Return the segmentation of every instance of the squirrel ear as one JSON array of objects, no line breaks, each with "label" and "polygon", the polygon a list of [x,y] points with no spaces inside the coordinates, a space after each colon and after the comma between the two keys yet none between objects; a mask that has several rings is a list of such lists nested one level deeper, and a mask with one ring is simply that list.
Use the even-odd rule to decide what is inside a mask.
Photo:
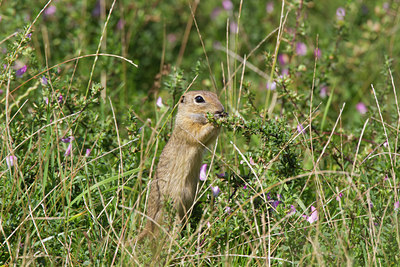
[{"label": "squirrel ear", "polygon": [[185,96],[183,96],[185,95],[181,96],[180,103],[184,103]]}]

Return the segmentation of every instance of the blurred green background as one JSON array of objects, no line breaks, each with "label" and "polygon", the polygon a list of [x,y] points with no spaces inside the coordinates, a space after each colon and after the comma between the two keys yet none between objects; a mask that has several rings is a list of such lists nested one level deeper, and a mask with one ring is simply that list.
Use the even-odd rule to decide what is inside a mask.
[{"label": "blurred green background", "polygon": [[[27,64],[28,68],[24,78],[34,75],[46,66],[52,66],[81,55],[94,54],[100,45],[100,52],[120,55],[138,64],[138,69],[123,60],[100,56],[94,70],[93,80],[101,83],[106,89],[106,95],[111,97],[121,108],[145,102],[148,98],[153,99],[157,94],[165,95],[164,78],[177,68],[183,71],[188,83],[199,73],[193,88],[215,90],[212,85],[214,78],[218,92],[224,91],[229,67],[231,74],[238,66],[238,61],[232,55],[242,58],[249,55],[247,62],[255,68],[246,68],[244,81],[251,83],[251,89],[256,95],[261,108],[265,105],[266,87],[272,64],[271,56],[275,53],[277,32],[264,42],[261,41],[279,26],[282,5],[281,1],[243,1],[242,7],[240,1],[118,1],[95,1],[52,1],[34,24],[30,44],[34,50],[34,58],[19,57],[20,65]],[[315,86],[315,104],[325,104],[331,91],[333,95],[329,114],[333,119],[344,101],[348,104],[343,116],[346,125],[358,120],[356,104],[362,102],[369,111],[372,104],[371,82],[381,91],[388,90],[387,65],[391,65],[397,79],[397,67],[396,56],[399,52],[398,39],[398,1],[299,1],[285,1],[283,16],[287,15],[278,54],[285,57],[287,63],[276,65],[274,80],[283,72],[288,73],[292,81],[288,89],[299,95],[300,105],[308,100],[312,84],[314,53],[318,40],[319,58],[317,64]],[[35,18],[46,3],[45,1],[1,1],[0,33],[2,57],[6,57],[15,38],[5,39],[16,32],[22,32]],[[93,63],[93,57],[79,60],[73,79],[73,88],[82,92],[86,90]],[[73,74],[76,61],[60,65],[62,73]],[[238,90],[240,79],[239,74],[228,86],[229,90]],[[191,4],[204,45],[204,50],[191,15]],[[112,6],[113,7],[101,45],[99,41]],[[299,42],[303,45],[304,52],[296,53]],[[226,48],[232,52],[227,61]],[[16,81],[11,86],[16,86],[22,79]],[[212,77],[208,68],[209,61]],[[275,111],[279,114],[279,105]]]}]

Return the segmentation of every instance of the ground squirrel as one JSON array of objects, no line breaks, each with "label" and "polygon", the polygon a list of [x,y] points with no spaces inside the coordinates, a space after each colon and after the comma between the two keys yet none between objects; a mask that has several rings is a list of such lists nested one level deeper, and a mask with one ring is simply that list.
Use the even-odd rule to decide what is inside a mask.
[{"label": "ground squirrel", "polygon": [[[202,163],[202,158],[207,146],[211,145],[216,139],[220,131],[220,128],[210,123],[207,118],[207,113],[213,114],[217,118],[226,116],[223,105],[220,102],[216,94],[208,91],[189,91],[180,98],[173,132],[162,152],[160,158],[156,171],[155,179],[151,183],[148,203],[147,216],[151,218],[157,223],[161,223],[162,217],[162,208],[166,199],[171,198],[180,220],[185,218],[187,212],[193,204],[199,179],[200,168]],[[149,219],[140,238],[149,234],[154,236],[158,230],[158,226]]]}]

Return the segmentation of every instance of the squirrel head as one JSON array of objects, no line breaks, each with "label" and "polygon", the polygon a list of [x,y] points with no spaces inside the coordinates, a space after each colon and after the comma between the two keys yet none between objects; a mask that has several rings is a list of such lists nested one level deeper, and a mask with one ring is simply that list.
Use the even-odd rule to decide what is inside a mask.
[{"label": "squirrel head", "polygon": [[178,107],[178,112],[177,116],[181,117],[183,115],[188,119],[192,119],[194,123],[199,123],[206,124],[208,121],[206,117],[208,113],[214,114],[215,117],[223,117],[227,116],[223,106],[215,93],[207,91],[190,91],[181,96]]},{"label": "squirrel head", "polygon": [[207,113],[211,113],[217,118],[227,116],[223,106],[215,93],[207,91],[190,91],[180,97],[175,123],[175,127],[177,135],[182,141],[191,143],[197,145],[201,144],[209,145],[217,138],[221,128],[210,123],[207,118]]}]

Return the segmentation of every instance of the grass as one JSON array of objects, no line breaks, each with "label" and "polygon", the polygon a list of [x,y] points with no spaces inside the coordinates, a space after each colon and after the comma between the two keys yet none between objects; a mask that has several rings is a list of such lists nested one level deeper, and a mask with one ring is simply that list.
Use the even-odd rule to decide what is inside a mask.
[{"label": "grass", "polygon": [[[21,0],[0,2],[0,59],[3,67],[0,76],[0,265],[186,265],[190,266],[353,265],[397,265],[400,261],[399,196],[398,161],[400,116],[396,87],[398,76],[397,48],[399,1],[364,3],[353,1],[329,1],[323,4],[310,1],[237,1],[220,3],[176,1],[78,1],[72,4]],[[169,204],[159,240],[138,243],[136,238],[145,225],[149,181],[153,178],[160,154],[172,130],[176,103],[183,91],[201,89],[217,92],[230,116],[218,123],[224,129],[215,145],[206,153],[207,180],[199,183],[199,190],[189,223],[183,228],[174,221],[174,213]],[[219,186],[220,193],[215,197],[210,189]],[[161,96],[163,105],[155,104]]]}]

